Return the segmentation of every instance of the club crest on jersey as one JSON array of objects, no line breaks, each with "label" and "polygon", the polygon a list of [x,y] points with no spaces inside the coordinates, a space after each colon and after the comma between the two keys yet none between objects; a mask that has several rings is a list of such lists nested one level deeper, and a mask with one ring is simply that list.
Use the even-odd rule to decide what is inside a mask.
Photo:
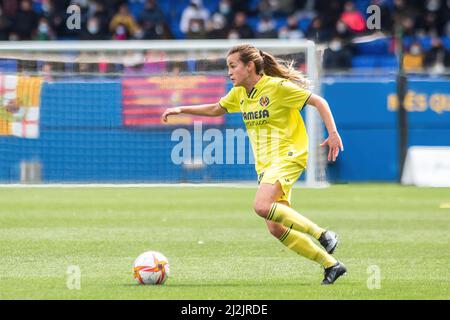
[{"label": "club crest on jersey", "polygon": [[266,96],[262,96],[259,100],[260,105],[263,107],[265,107],[269,105],[270,101],[270,99]]}]

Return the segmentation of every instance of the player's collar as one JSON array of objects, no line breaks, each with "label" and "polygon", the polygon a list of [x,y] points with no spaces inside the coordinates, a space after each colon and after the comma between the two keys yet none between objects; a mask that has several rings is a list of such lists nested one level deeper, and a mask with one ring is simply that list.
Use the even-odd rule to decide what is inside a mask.
[{"label": "player's collar", "polygon": [[251,99],[255,97],[256,93],[258,92],[265,81],[265,80],[267,77],[267,76],[263,74],[262,76],[257,82],[248,94],[247,97]]}]

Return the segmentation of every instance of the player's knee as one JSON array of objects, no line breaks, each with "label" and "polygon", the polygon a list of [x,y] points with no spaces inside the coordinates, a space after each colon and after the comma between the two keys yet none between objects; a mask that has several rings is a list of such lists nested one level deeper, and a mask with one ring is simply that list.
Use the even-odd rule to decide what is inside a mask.
[{"label": "player's knee", "polygon": [[256,214],[258,214],[260,217],[265,218],[268,216],[272,204],[262,201],[255,201],[253,205],[253,208]]},{"label": "player's knee", "polygon": [[276,238],[280,238],[283,233],[284,233],[285,229],[285,227],[277,223],[271,223],[267,225],[269,232]]}]

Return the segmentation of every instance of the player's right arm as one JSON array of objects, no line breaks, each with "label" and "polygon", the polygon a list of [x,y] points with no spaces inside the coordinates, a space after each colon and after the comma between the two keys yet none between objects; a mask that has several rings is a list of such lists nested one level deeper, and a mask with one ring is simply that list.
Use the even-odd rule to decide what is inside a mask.
[{"label": "player's right arm", "polygon": [[168,116],[182,114],[182,113],[187,114],[202,116],[209,116],[213,117],[216,116],[220,116],[226,113],[226,109],[222,107],[218,102],[214,104],[208,104],[188,106],[183,106],[171,108],[166,109],[164,113],[162,114],[161,119],[163,122],[167,122]]}]

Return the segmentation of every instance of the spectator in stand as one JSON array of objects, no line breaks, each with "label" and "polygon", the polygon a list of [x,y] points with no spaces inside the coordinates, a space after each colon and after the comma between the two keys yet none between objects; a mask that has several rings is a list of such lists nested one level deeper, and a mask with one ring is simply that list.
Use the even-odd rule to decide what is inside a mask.
[{"label": "spectator in stand", "polygon": [[272,17],[272,14],[268,13],[263,13],[265,14],[262,14],[260,19],[257,25],[256,31],[256,38],[265,39],[277,38],[278,34],[276,28],[276,23]]},{"label": "spectator in stand", "polygon": [[210,39],[226,39],[227,37],[226,19],[221,13],[217,12],[212,15],[212,17],[208,23],[207,30],[207,38]]},{"label": "spectator in stand", "polygon": [[232,9],[232,12],[236,13],[239,12],[244,12],[246,15],[255,13],[257,12],[253,12],[252,4],[254,3],[254,0],[230,0]]},{"label": "spectator in stand", "polygon": [[255,37],[252,29],[247,23],[247,17],[245,13],[241,11],[236,13],[234,20],[231,27],[232,30],[237,32],[238,34],[238,38],[243,39],[251,39]]},{"label": "spectator in stand", "polygon": [[66,14],[67,16],[66,9],[70,4],[70,0],[53,1],[49,0],[45,0],[42,4],[42,11],[41,15],[47,18],[49,22],[50,27],[55,33],[57,39],[61,39],[71,34],[66,25]]},{"label": "spectator in stand", "polygon": [[86,25],[82,30],[81,34],[80,35],[80,40],[109,40],[110,36],[107,34],[101,32],[100,21],[97,16],[93,15],[88,20]]},{"label": "spectator in stand", "polygon": [[314,18],[309,26],[306,34],[307,38],[316,42],[320,43],[328,41],[330,37],[330,31],[326,29],[323,25],[323,22],[321,17],[318,16]]},{"label": "spectator in stand", "polygon": [[227,39],[234,40],[240,39],[240,37],[239,32],[235,29],[231,28],[228,32]]},{"label": "spectator in stand", "polygon": [[229,26],[232,22],[234,15],[231,0],[220,0],[219,5],[218,3],[218,8],[217,12],[221,14],[226,20],[226,26]]},{"label": "spectator in stand", "polygon": [[450,68],[450,51],[443,46],[442,40],[438,37],[432,37],[432,45],[430,49],[425,53],[424,62],[424,66],[428,68],[432,71],[436,73],[440,73],[445,71],[445,68]]},{"label": "spectator in stand", "polygon": [[353,37],[353,33],[349,30],[348,26],[341,20],[338,20],[336,24],[336,26],[334,32],[331,34],[336,35],[337,35],[341,38],[346,41],[351,39]]},{"label": "spectator in stand", "polygon": [[51,64],[49,62],[45,62],[42,66],[41,69],[40,74],[43,78],[45,82],[50,82],[54,81],[54,79],[52,73],[53,73]]},{"label": "spectator in stand", "polygon": [[[422,3],[423,8],[421,8],[422,14],[418,17],[420,18],[417,24],[418,29],[429,35],[437,35],[442,36],[444,33],[445,24],[450,20],[450,1],[442,0],[427,0]],[[425,14],[422,13],[425,12]]]},{"label": "spectator in stand", "polygon": [[290,39],[292,40],[297,39],[301,39],[305,37],[305,35],[302,30],[301,31],[298,27],[298,20],[296,14],[291,14],[293,15],[288,16],[286,25],[281,27],[278,33],[278,38],[283,39]]},{"label": "spectator in stand", "polygon": [[0,8],[0,41],[4,41],[9,40],[9,34],[12,27],[12,23],[11,20],[7,16],[3,14],[3,11],[1,7]]},{"label": "spectator in stand", "polygon": [[403,35],[405,36],[409,36],[413,37],[416,36],[416,32],[417,32],[415,28],[416,20],[415,18],[411,16],[406,16],[408,17],[404,17],[400,22],[401,25],[403,30]]},{"label": "spectator in stand", "polygon": [[407,4],[405,0],[394,0],[393,4],[392,15],[393,16],[391,30],[390,30],[394,35],[395,31],[396,25],[402,25],[404,31],[404,35],[414,36],[414,27],[416,23],[417,16],[421,13],[419,9],[415,5]]},{"label": "spectator in stand", "polygon": [[41,17],[39,20],[38,29],[37,27],[37,32],[33,40],[55,40],[56,36],[53,30],[52,30],[46,17]]},{"label": "spectator in stand", "polygon": [[[41,16],[48,18],[49,18],[51,12],[53,8],[52,1],[50,0],[42,0],[41,3]],[[49,66],[51,67],[50,64]]]},{"label": "spectator in stand", "polygon": [[423,15],[419,16],[419,18],[415,25],[414,31],[415,35],[420,35],[424,36],[428,35],[437,36],[443,33],[443,26],[440,25],[439,20],[438,14],[435,12],[426,11]]},{"label": "spectator in stand", "polygon": [[286,16],[292,14],[298,9],[304,8],[306,3],[306,2],[310,2],[312,1],[304,0],[278,0],[278,10],[281,15]]},{"label": "spectator in stand", "polygon": [[111,35],[109,31],[109,25],[111,20],[112,14],[107,8],[104,3],[98,0],[92,3],[90,7],[90,17],[94,17],[97,19],[98,23],[98,31],[96,34],[96,38],[98,35],[98,37],[106,39],[110,39]]},{"label": "spectator in stand", "polygon": [[351,68],[351,63],[352,53],[349,47],[345,46],[343,39],[336,35],[331,40],[328,45],[328,47],[324,52],[323,60],[324,68],[327,69],[336,70],[347,69]]},{"label": "spectator in stand", "polygon": [[2,2],[2,6],[3,14],[7,17],[12,19],[12,18],[16,17],[17,13],[19,9],[19,5],[18,0],[4,0],[0,2]]},{"label": "spectator in stand", "polygon": [[344,5],[344,12],[340,15],[340,20],[345,23],[345,24],[351,32],[356,33],[354,34],[360,33],[366,30],[366,21],[362,13],[357,10],[354,3],[351,1],[347,1]]},{"label": "spectator in stand", "polygon": [[315,11],[318,12],[318,16],[323,17],[322,23],[324,28],[331,31],[335,29],[338,20],[342,11],[342,5],[340,0],[315,0]]},{"label": "spectator in stand", "polygon": [[268,15],[272,16],[279,13],[279,0],[260,0],[258,6],[258,10],[261,14]]},{"label": "spectator in stand", "polygon": [[185,35],[187,40],[188,39],[205,39],[207,34],[205,21],[202,19],[191,19],[189,22],[189,27],[188,31]]},{"label": "spectator in stand", "polygon": [[30,0],[21,0],[20,4],[20,8],[15,19],[13,28],[15,32],[18,36],[20,40],[32,40],[36,32],[38,24],[38,14],[33,11],[32,4]]},{"label": "spectator in stand", "polygon": [[180,31],[187,35],[189,32],[191,37],[197,34],[201,34],[206,33],[206,25],[210,15],[209,11],[203,5],[202,0],[190,0],[190,4],[184,9],[181,16],[180,25]]},{"label": "spectator in stand", "polygon": [[138,17],[138,22],[141,26],[143,30],[144,34],[144,39],[163,39],[165,35],[164,36],[165,29],[164,25],[166,24],[164,14],[162,10],[159,7],[156,0],[146,0],[145,2],[144,9],[140,13]]},{"label": "spectator in stand", "polygon": [[137,38],[143,37],[142,30],[136,22],[134,18],[130,13],[128,9],[128,5],[125,3],[120,5],[118,13],[114,15],[111,22],[109,27],[111,32],[113,33],[113,40],[124,40],[128,39],[132,37]]},{"label": "spectator in stand", "polygon": [[403,66],[405,71],[410,72],[420,71],[423,70],[424,62],[424,56],[422,48],[420,43],[418,42],[413,42],[410,47],[408,51],[404,54],[403,61]]}]

